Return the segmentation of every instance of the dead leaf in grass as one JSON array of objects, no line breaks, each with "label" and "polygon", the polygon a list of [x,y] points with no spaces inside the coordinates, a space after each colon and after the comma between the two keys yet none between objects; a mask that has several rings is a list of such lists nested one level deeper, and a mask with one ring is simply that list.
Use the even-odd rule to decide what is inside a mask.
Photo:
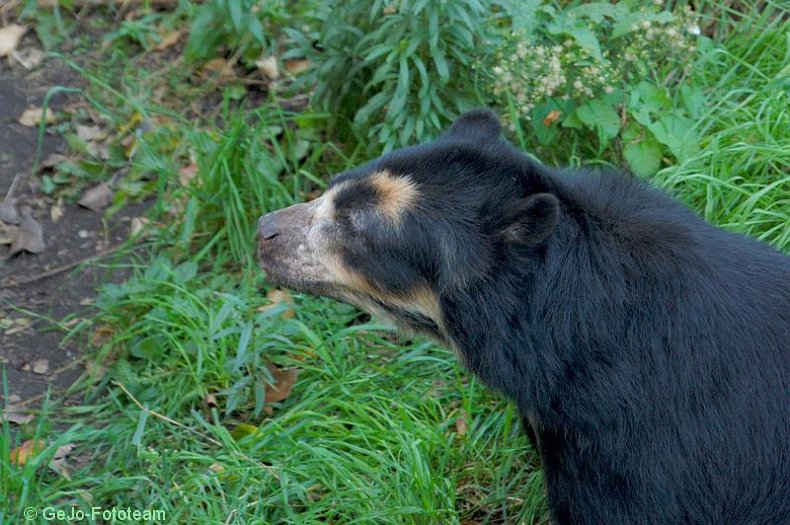
[{"label": "dead leaf in grass", "polygon": [[226,60],[224,58],[218,57],[207,62],[203,67],[203,71],[217,75],[221,81],[225,81],[230,80],[236,77],[235,72],[232,65]]},{"label": "dead leaf in grass", "polygon": [[146,217],[135,217],[131,219],[130,232],[130,237],[135,237],[141,234],[145,233],[146,226],[148,225],[149,221]]},{"label": "dead leaf in grass", "polygon": [[15,465],[21,467],[30,459],[42,451],[46,447],[46,443],[41,440],[32,440],[32,439],[24,442],[18,447],[10,451],[9,456],[10,462]]},{"label": "dead leaf in grass", "polygon": [[208,393],[204,398],[204,402],[207,407],[212,408],[217,408],[218,406],[217,400],[215,394],[211,393]]},{"label": "dead leaf in grass", "polygon": [[[29,127],[37,127],[44,118],[44,108],[36,107],[33,107],[26,109],[18,119],[18,122],[24,126]],[[45,120],[46,124],[54,124],[57,120],[56,116],[50,108],[46,113]]]},{"label": "dead leaf in grass", "polygon": [[24,413],[21,408],[10,403],[7,407],[0,412],[0,419],[18,425],[24,425],[32,421],[36,417],[33,415]]},{"label": "dead leaf in grass", "polygon": [[154,46],[154,49],[160,51],[164,50],[176,44],[183,34],[183,30],[176,30],[165,35],[161,37],[160,42]]},{"label": "dead leaf in grass", "polygon": [[67,160],[67,157],[59,153],[52,153],[42,160],[39,166],[41,169],[45,169],[52,168],[61,163]]},{"label": "dead leaf in grass", "polygon": [[468,429],[468,425],[465,417],[458,417],[455,422],[456,426],[456,431],[459,436],[462,436],[466,434]]},{"label": "dead leaf in grass", "polygon": [[27,31],[27,27],[15,24],[13,24],[0,28],[0,58],[6,56],[16,49],[17,46],[22,37]]},{"label": "dead leaf in grass", "polygon": [[71,479],[70,470],[65,462],[66,456],[75,448],[74,444],[69,443],[60,447],[56,450],[52,459],[49,464],[49,467],[62,475],[67,479]]},{"label": "dead leaf in grass", "polygon": [[42,253],[45,249],[45,245],[42,226],[31,216],[29,211],[24,210],[22,219],[11,244],[8,256],[10,257],[24,250],[25,251],[36,254]]},{"label": "dead leaf in grass", "polygon": [[179,183],[184,187],[188,186],[198,173],[198,166],[194,163],[190,163],[190,164],[179,169],[178,172]]},{"label": "dead leaf in grass", "polygon": [[275,80],[280,77],[279,69],[276,57],[272,56],[262,58],[254,63],[265,78],[269,80]]},{"label": "dead leaf in grass", "polygon": [[291,319],[295,317],[295,309],[293,308],[294,302],[292,296],[284,290],[273,288],[268,291],[267,298],[271,303],[260,307],[256,310],[263,313],[272,311],[276,309],[282,309],[281,319]]},{"label": "dead leaf in grass", "polygon": [[113,199],[113,194],[106,182],[103,182],[85,191],[82,197],[78,202],[78,204],[95,212],[99,212],[110,204]]},{"label": "dead leaf in grass", "polygon": [[107,136],[107,132],[98,126],[88,126],[79,124],[75,126],[75,131],[78,137],[84,141],[90,142],[99,140],[103,140]]},{"label": "dead leaf in grass", "polygon": [[290,74],[294,75],[298,75],[312,67],[311,61],[304,59],[294,59],[290,60],[285,60],[284,64],[285,68]]},{"label": "dead leaf in grass", "polygon": [[265,384],[265,400],[267,403],[278,402],[286,399],[290,394],[293,386],[297,379],[299,371],[298,369],[282,369],[270,363],[267,367],[274,381],[274,384]]},{"label": "dead leaf in grass", "polygon": [[115,333],[115,330],[111,326],[107,325],[101,325],[96,328],[93,333],[91,337],[91,344],[95,347],[100,347],[111,340]]}]

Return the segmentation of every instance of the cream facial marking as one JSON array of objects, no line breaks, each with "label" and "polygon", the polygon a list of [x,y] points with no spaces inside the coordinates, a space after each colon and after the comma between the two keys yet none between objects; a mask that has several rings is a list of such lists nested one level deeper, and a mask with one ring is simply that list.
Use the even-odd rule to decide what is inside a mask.
[{"label": "cream facial marking", "polygon": [[417,187],[410,177],[406,176],[396,176],[387,171],[379,171],[370,175],[367,180],[377,191],[379,198],[377,208],[383,215],[394,222],[398,222],[401,220],[403,213],[416,204],[418,193]]}]

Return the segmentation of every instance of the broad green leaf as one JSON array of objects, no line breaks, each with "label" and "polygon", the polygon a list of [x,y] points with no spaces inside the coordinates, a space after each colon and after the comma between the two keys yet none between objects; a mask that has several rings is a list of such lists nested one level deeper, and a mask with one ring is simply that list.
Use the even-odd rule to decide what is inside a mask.
[{"label": "broad green leaf", "polygon": [[617,113],[613,107],[599,100],[594,100],[589,103],[578,107],[576,113],[579,119],[586,125],[597,132],[599,140],[602,146],[608,143],[612,138],[616,136],[620,128],[620,119]]},{"label": "broad green leaf", "polygon": [[667,146],[675,157],[682,162],[688,159],[698,152],[699,148],[699,137],[694,127],[694,123],[690,119],[674,114],[666,114],[661,116],[659,120],[648,126],[648,127],[658,141]]},{"label": "broad green leaf", "polygon": [[632,172],[639,177],[648,177],[654,175],[660,167],[662,156],[662,146],[650,133],[646,131],[642,139],[627,144],[624,150],[624,156]]}]

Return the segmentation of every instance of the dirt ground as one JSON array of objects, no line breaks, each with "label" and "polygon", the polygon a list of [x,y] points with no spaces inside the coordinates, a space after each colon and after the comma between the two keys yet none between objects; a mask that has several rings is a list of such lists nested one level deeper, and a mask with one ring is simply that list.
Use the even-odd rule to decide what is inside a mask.
[{"label": "dirt ground", "polygon": [[[29,71],[18,64],[0,60],[0,203],[6,195],[16,176],[21,177],[13,195],[17,210],[29,206],[35,219],[43,226],[45,249],[41,254],[22,252],[8,258],[9,245],[0,246],[0,371],[6,374],[9,393],[7,402],[28,407],[39,406],[48,388],[52,387],[51,399],[59,401],[64,390],[84,371],[83,352],[86,337],[75,338],[62,345],[65,332],[39,316],[60,321],[91,315],[88,307],[99,283],[124,278],[116,272],[115,276],[93,265],[74,265],[97,254],[110,252],[129,236],[130,219],[143,213],[144,205],[129,205],[104,224],[103,214],[66,202],[63,207],[63,216],[53,222],[50,209],[54,201],[39,191],[39,179],[31,173],[37,144],[38,128],[21,126],[17,120],[24,110],[32,106],[40,107],[47,91],[54,86],[80,87],[80,78],[56,59],[46,59],[40,67]],[[66,144],[58,135],[47,132],[43,142],[43,159],[55,152],[65,152]],[[79,100],[79,94],[56,94],[51,101],[55,109]],[[4,406],[3,392],[0,387],[0,407]]]}]

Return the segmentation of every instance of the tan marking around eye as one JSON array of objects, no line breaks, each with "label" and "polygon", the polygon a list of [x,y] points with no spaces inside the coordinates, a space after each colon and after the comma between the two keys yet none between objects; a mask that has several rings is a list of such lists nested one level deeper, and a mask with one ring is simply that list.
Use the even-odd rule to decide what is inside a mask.
[{"label": "tan marking around eye", "polygon": [[393,221],[399,221],[405,211],[414,206],[417,200],[418,192],[416,184],[407,176],[395,176],[387,171],[380,171],[374,173],[368,177],[369,183],[375,188],[379,195],[378,210],[389,219]]}]

